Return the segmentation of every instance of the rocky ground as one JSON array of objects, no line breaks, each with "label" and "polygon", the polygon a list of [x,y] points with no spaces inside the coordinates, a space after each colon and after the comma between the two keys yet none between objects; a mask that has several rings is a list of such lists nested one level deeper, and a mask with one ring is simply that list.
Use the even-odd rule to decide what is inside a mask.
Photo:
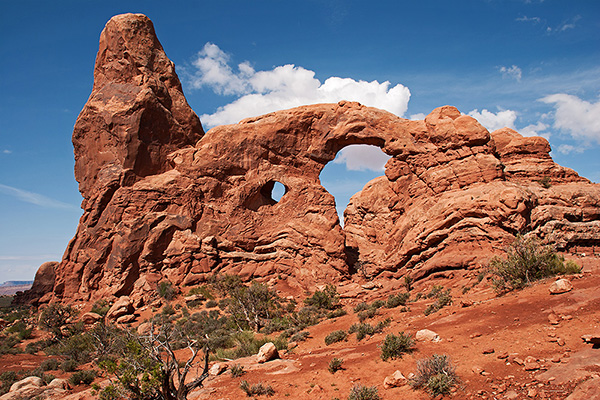
[{"label": "rocky ground", "polygon": [[[415,371],[417,360],[436,354],[449,354],[461,382],[449,397],[460,399],[558,399],[578,400],[600,398],[600,349],[582,340],[582,336],[600,334],[600,259],[589,258],[577,261],[584,265],[584,273],[568,277],[574,288],[566,293],[551,294],[549,288],[556,278],[540,281],[529,288],[497,297],[487,279],[479,281],[477,272],[456,273],[415,285],[410,294],[413,299],[420,293],[427,294],[435,284],[451,289],[453,304],[426,316],[423,311],[434,301],[425,297],[408,303],[408,310],[381,308],[373,318],[366,321],[373,325],[390,317],[392,323],[381,332],[358,341],[353,333],[345,341],[326,345],[324,339],[330,332],[347,329],[359,319],[352,309],[361,301],[372,302],[404,290],[403,282],[388,280],[353,283],[338,287],[347,315],[327,320],[307,329],[310,335],[306,341],[291,343],[287,351],[282,351],[279,359],[258,364],[256,355],[222,363],[230,367],[238,363],[246,372],[242,377],[233,377],[228,370],[209,377],[202,388],[191,393],[188,399],[241,399],[247,397],[239,387],[242,380],[269,385],[275,390],[274,398],[307,399],[346,399],[353,385],[376,386],[382,399],[429,399],[428,393],[414,390],[401,379],[392,388],[383,381],[399,370],[405,378]],[[417,340],[415,351],[395,360],[382,361],[380,345],[388,333],[406,332],[415,337],[416,333],[425,329],[435,332],[440,339]],[[45,356],[24,354],[0,357],[0,372],[33,369],[42,362]],[[52,398],[92,398],[89,388],[78,386],[66,392],[55,389],[50,393]],[[342,369],[333,374],[328,371],[328,366],[333,357],[343,359]],[[10,393],[1,399],[15,398]],[[101,383],[104,378],[98,377],[95,382]]]}]

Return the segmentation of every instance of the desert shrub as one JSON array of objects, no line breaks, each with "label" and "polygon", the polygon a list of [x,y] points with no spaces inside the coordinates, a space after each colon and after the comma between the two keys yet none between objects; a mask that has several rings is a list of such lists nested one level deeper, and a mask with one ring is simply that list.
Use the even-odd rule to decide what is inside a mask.
[{"label": "desert shrub", "polygon": [[0,355],[9,354],[16,354],[20,351],[19,350],[16,346],[20,341],[14,336],[8,336],[0,341]]},{"label": "desert shrub", "polygon": [[369,387],[359,384],[353,386],[348,396],[348,400],[380,400],[380,396],[379,396],[377,387],[375,386]]},{"label": "desert shrub", "polygon": [[92,337],[86,333],[74,335],[62,340],[54,345],[46,349],[47,354],[65,356],[66,358],[74,361],[79,364],[85,363],[91,361],[94,350],[92,342]]},{"label": "desert shrub", "polygon": [[[424,311],[425,316],[438,311],[444,307],[448,305],[452,304],[452,298],[450,293],[450,289],[444,290],[439,289],[434,292],[433,288],[432,291],[427,297],[429,298],[433,296],[436,296],[436,301],[428,306]],[[440,286],[435,286],[434,289],[442,287]]]},{"label": "desert shrub", "polygon": [[64,337],[61,328],[66,325],[68,320],[76,315],[77,311],[68,305],[65,305],[58,303],[47,305],[41,312],[39,320],[39,324],[41,328],[52,333],[56,339]]},{"label": "desert shrub", "polygon": [[233,377],[240,377],[246,373],[243,366],[239,364],[235,364],[230,368],[230,372]]},{"label": "desert shrub", "polygon": [[389,295],[389,296],[386,303],[386,307],[389,308],[395,308],[399,306],[405,306],[410,296],[411,295],[407,292],[405,293],[399,293],[396,295]]},{"label": "desert shrub", "polygon": [[92,312],[96,313],[102,316],[105,316],[108,312],[109,311],[111,306],[110,305],[107,300],[101,299],[100,299],[93,304],[91,311]]},{"label": "desert shrub", "polygon": [[188,293],[188,296],[192,295],[196,295],[200,294],[201,295],[205,298],[210,300],[214,300],[215,298],[211,291],[210,290],[206,285],[202,285],[202,286],[195,287],[191,289]]},{"label": "desert shrub", "polygon": [[157,292],[159,295],[161,297],[168,301],[173,299],[176,295],[176,291],[171,282],[167,281],[162,281],[158,284],[157,288]]},{"label": "desert shrub", "polygon": [[385,339],[381,346],[381,357],[383,361],[387,361],[389,359],[402,358],[403,354],[411,352],[414,350],[414,341],[409,334],[405,334],[404,332],[400,332],[397,336],[393,334],[388,334]]},{"label": "desert shrub", "polygon": [[94,380],[97,374],[95,370],[87,370],[83,371],[78,371],[74,373],[69,377],[68,382],[74,386],[82,384],[86,385],[90,385]]},{"label": "desert shrub", "polygon": [[244,286],[242,282],[240,277],[236,275],[222,274],[224,275],[218,274],[212,276],[209,281],[213,288],[214,288],[223,296],[231,295],[234,292]]},{"label": "desert shrub", "polygon": [[343,330],[338,330],[332,332],[326,336],[324,340],[327,346],[333,343],[342,341],[347,339],[348,334]]},{"label": "desert shrub", "polygon": [[27,329],[27,324],[24,320],[20,320],[15,322],[14,321],[13,325],[7,328],[6,331],[7,332],[11,334],[15,334],[16,336],[19,340],[23,340],[31,338],[32,334],[32,329]]},{"label": "desert shrub", "polygon": [[447,355],[441,355],[435,354],[428,358],[417,361],[417,370],[414,377],[410,381],[411,386],[416,389],[421,388],[425,389],[433,397],[450,393],[451,388],[458,383],[458,378],[450,359]]},{"label": "desert shrub", "polygon": [[366,323],[356,323],[351,325],[348,332],[349,334],[356,333],[356,337],[359,341],[363,339],[368,336],[371,336],[377,333],[381,333],[385,327],[389,326],[392,319],[388,318],[385,320],[380,322],[375,326],[370,325],[372,324]]},{"label": "desert shrub", "polygon": [[565,265],[564,258],[560,256],[549,246],[542,246],[536,238],[530,237],[526,238],[520,235],[518,235],[513,243],[507,250],[506,258],[494,257],[490,262],[489,269],[494,276],[492,280],[495,290],[499,293],[523,288],[531,283],[531,282],[555,275],[579,272],[580,268],[576,264],[572,262]]},{"label": "desert shrub", "polygon": [[551,179],[547,176],[546,176],[537,181],[543,188],[548,189],[552,186],[551,181]]},{"label": "desert shrub", "polygon": [[327,313],[326,317],[329,319],[331,319],[343,316],[347,314],[347,313],[343,308],[339,308],[337,309],[332,311],[328,313]]},{"label": "desert shrub", "polygon": [[338,371],[343,369],[342,365],[344,360],[339,358],[335,357],[330,360],[330,361],[328,365],[328,371],[332,374],[333,374]]},{"label": "desert shrub", "polygon": [[258,332],[264,326],[273,318],[280,316],[280,299],[278,295],[264,284],[253,281],[249,287],[242,285],[233,289],[230,294],[231,298],[227,309],[231,315],[232,319],[239,329],[250,328]]},{"label": "desert shrub", "polygon": [[365,302],[362,302],[357,305],[353,308],[354,313],[358,313],[369,309],[369,304]]},{"label": "desert shrub", "polygon": [[67,359],[60,364],[60,369],[64,372],[72,372],[76,371],[79,364],[75,361],[71,359]]},{"label": "desert shrub", "polygon": [[304,300],[305,304],[309,306],[313,306],[319,309],[332,310],[338,307],[339,301],[339,296],[336,288],[333,284],[329,284],[322,290],[316,290],[312,296]]},{"label": "desert shrub", "polygon": [[357,314],[359,321],[362,322],[366,320],[367,319],[373,318],[377,313],[377,308],[371,308],[371,307],[366,310],[362,311],[361,311]]},{"label": "desert shrub", "polygon": [[17,373],[13,371],[6,371],[0,374],[0,395],[6,394],[9,390],[13,383],[17,382],[19,379],[19,377]]},{"label": "desert shrub", "polygon": [[214,308],[218,306],[218,302],[214,300],[210,300],[205,303],[206,308]]},{"label": "desert shrub", "polygon": [[264,395],[269,396],[273,396],[275,392],[270,385],[266,385],[262,383],[258,383],[250,385],[246,380],[241,381],[239,388],[245,392],[248,397]]},{"label": "desert shrub", "polygon": [[301,331],[296,333],[290,337],[290,341],[297,342],[305,341],[310,335],[308,331]]},{"label": "desert shrub", "polygon": [[404,275],[404,283],[403,283],[406,290],[409,292],[413,289],[412,282],[413,284],[413,278],[409,277],[411,276],[406,275],[405,277]]},{"label": "desert shrub", "polygon": [[44,371],[54,370],[58,370],[60,365],[60,364],[59,360],[55,359],[47,359],[49,360],[45,360],[40,364],[40,368]]}]

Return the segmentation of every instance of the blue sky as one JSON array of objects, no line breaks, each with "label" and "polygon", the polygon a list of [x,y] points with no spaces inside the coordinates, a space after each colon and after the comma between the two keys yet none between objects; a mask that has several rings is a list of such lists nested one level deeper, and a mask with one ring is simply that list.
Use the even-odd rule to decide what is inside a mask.
[{"label": "blue sky", "polygon": [[[38,266],[44,261],[60,259],[78,224],[81,199],[73,176],[72,127],[91,91],[99,34],[110,17],[123,12],[140,12],[149,16],[168,55],[176,64],[188,101],[207,127],[212,123],[233,122],[249,115],[302,104],[336,100],[339,96],[387,109],[407,118],[418,118],[447,103],[479,119],[490,130],[506,125],[528,135],[539,134],[549,139],[555,160],[595,182],[600,180],[600,1],[521,0],[419,1],[226,1],[56,1],[0,1],[0,228],[0,280],[32,279]],[[322,182],[336,197],[339,207],[370,178],[380,175],[377,158],[360,149],[345,158],[359,164],[330,163],[322,175]],[[347,168],[364,168],[352,176]]]}]

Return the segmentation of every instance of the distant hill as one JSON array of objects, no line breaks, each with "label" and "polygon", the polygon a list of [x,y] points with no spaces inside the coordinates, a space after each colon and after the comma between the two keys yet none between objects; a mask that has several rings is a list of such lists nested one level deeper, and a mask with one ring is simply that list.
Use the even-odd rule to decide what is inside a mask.
[{"label": "distant hill", "polygon": [[24,291],[30,289],[34,281],[6,281],[0,285],[0,295],[13,295],[19,291]]}]

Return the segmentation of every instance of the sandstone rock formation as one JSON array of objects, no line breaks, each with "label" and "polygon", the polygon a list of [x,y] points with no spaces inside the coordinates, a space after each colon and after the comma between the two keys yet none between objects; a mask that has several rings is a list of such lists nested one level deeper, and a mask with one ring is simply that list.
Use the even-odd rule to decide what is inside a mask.
[{"label": "sandstone rock formation", "polygon": [[[334,282],[350,277],[359,262],[370,276],[423,278],[440,271],[478,267],[509,243],[517,233],[534,234],[566,251],[577,246],[600,246],[600,187],[551,161],[549,144],[544,138],[526,138],[506,128],[490,133],[474,119],[449,106],[437,108],[422,121],[406,120],[381,110],[349,102],[305,106],[248,119],[237,124],[216,127],[204,134],[199,120],[187,104],[172,63],[167,58],[154,33],[151,22],[145,16],[128,14],[111,18],[101,36],[92,94],[77,121],[73,136],[76,162],[75,173],[83,198],[84,214],[60,264],[54,268],[53,299],[82,301],[129,296],[139,308],[162,280],[169,280],[175,285],[193,285],[217,272],[241,275],[242,279],[282,277],[291,285],[308,288],[319,282]],[[346,211],[344,230],[340,225],[333,196],[322,187],[318,175],[343,147],[354,144],[376,145],[391,157],[386,166],[385,175],[372,181],[352,199]],[[287,189],[280,201],[273,200],[270,192],[277,181]],[[27,300],[39,301],[39,293]]]}]

